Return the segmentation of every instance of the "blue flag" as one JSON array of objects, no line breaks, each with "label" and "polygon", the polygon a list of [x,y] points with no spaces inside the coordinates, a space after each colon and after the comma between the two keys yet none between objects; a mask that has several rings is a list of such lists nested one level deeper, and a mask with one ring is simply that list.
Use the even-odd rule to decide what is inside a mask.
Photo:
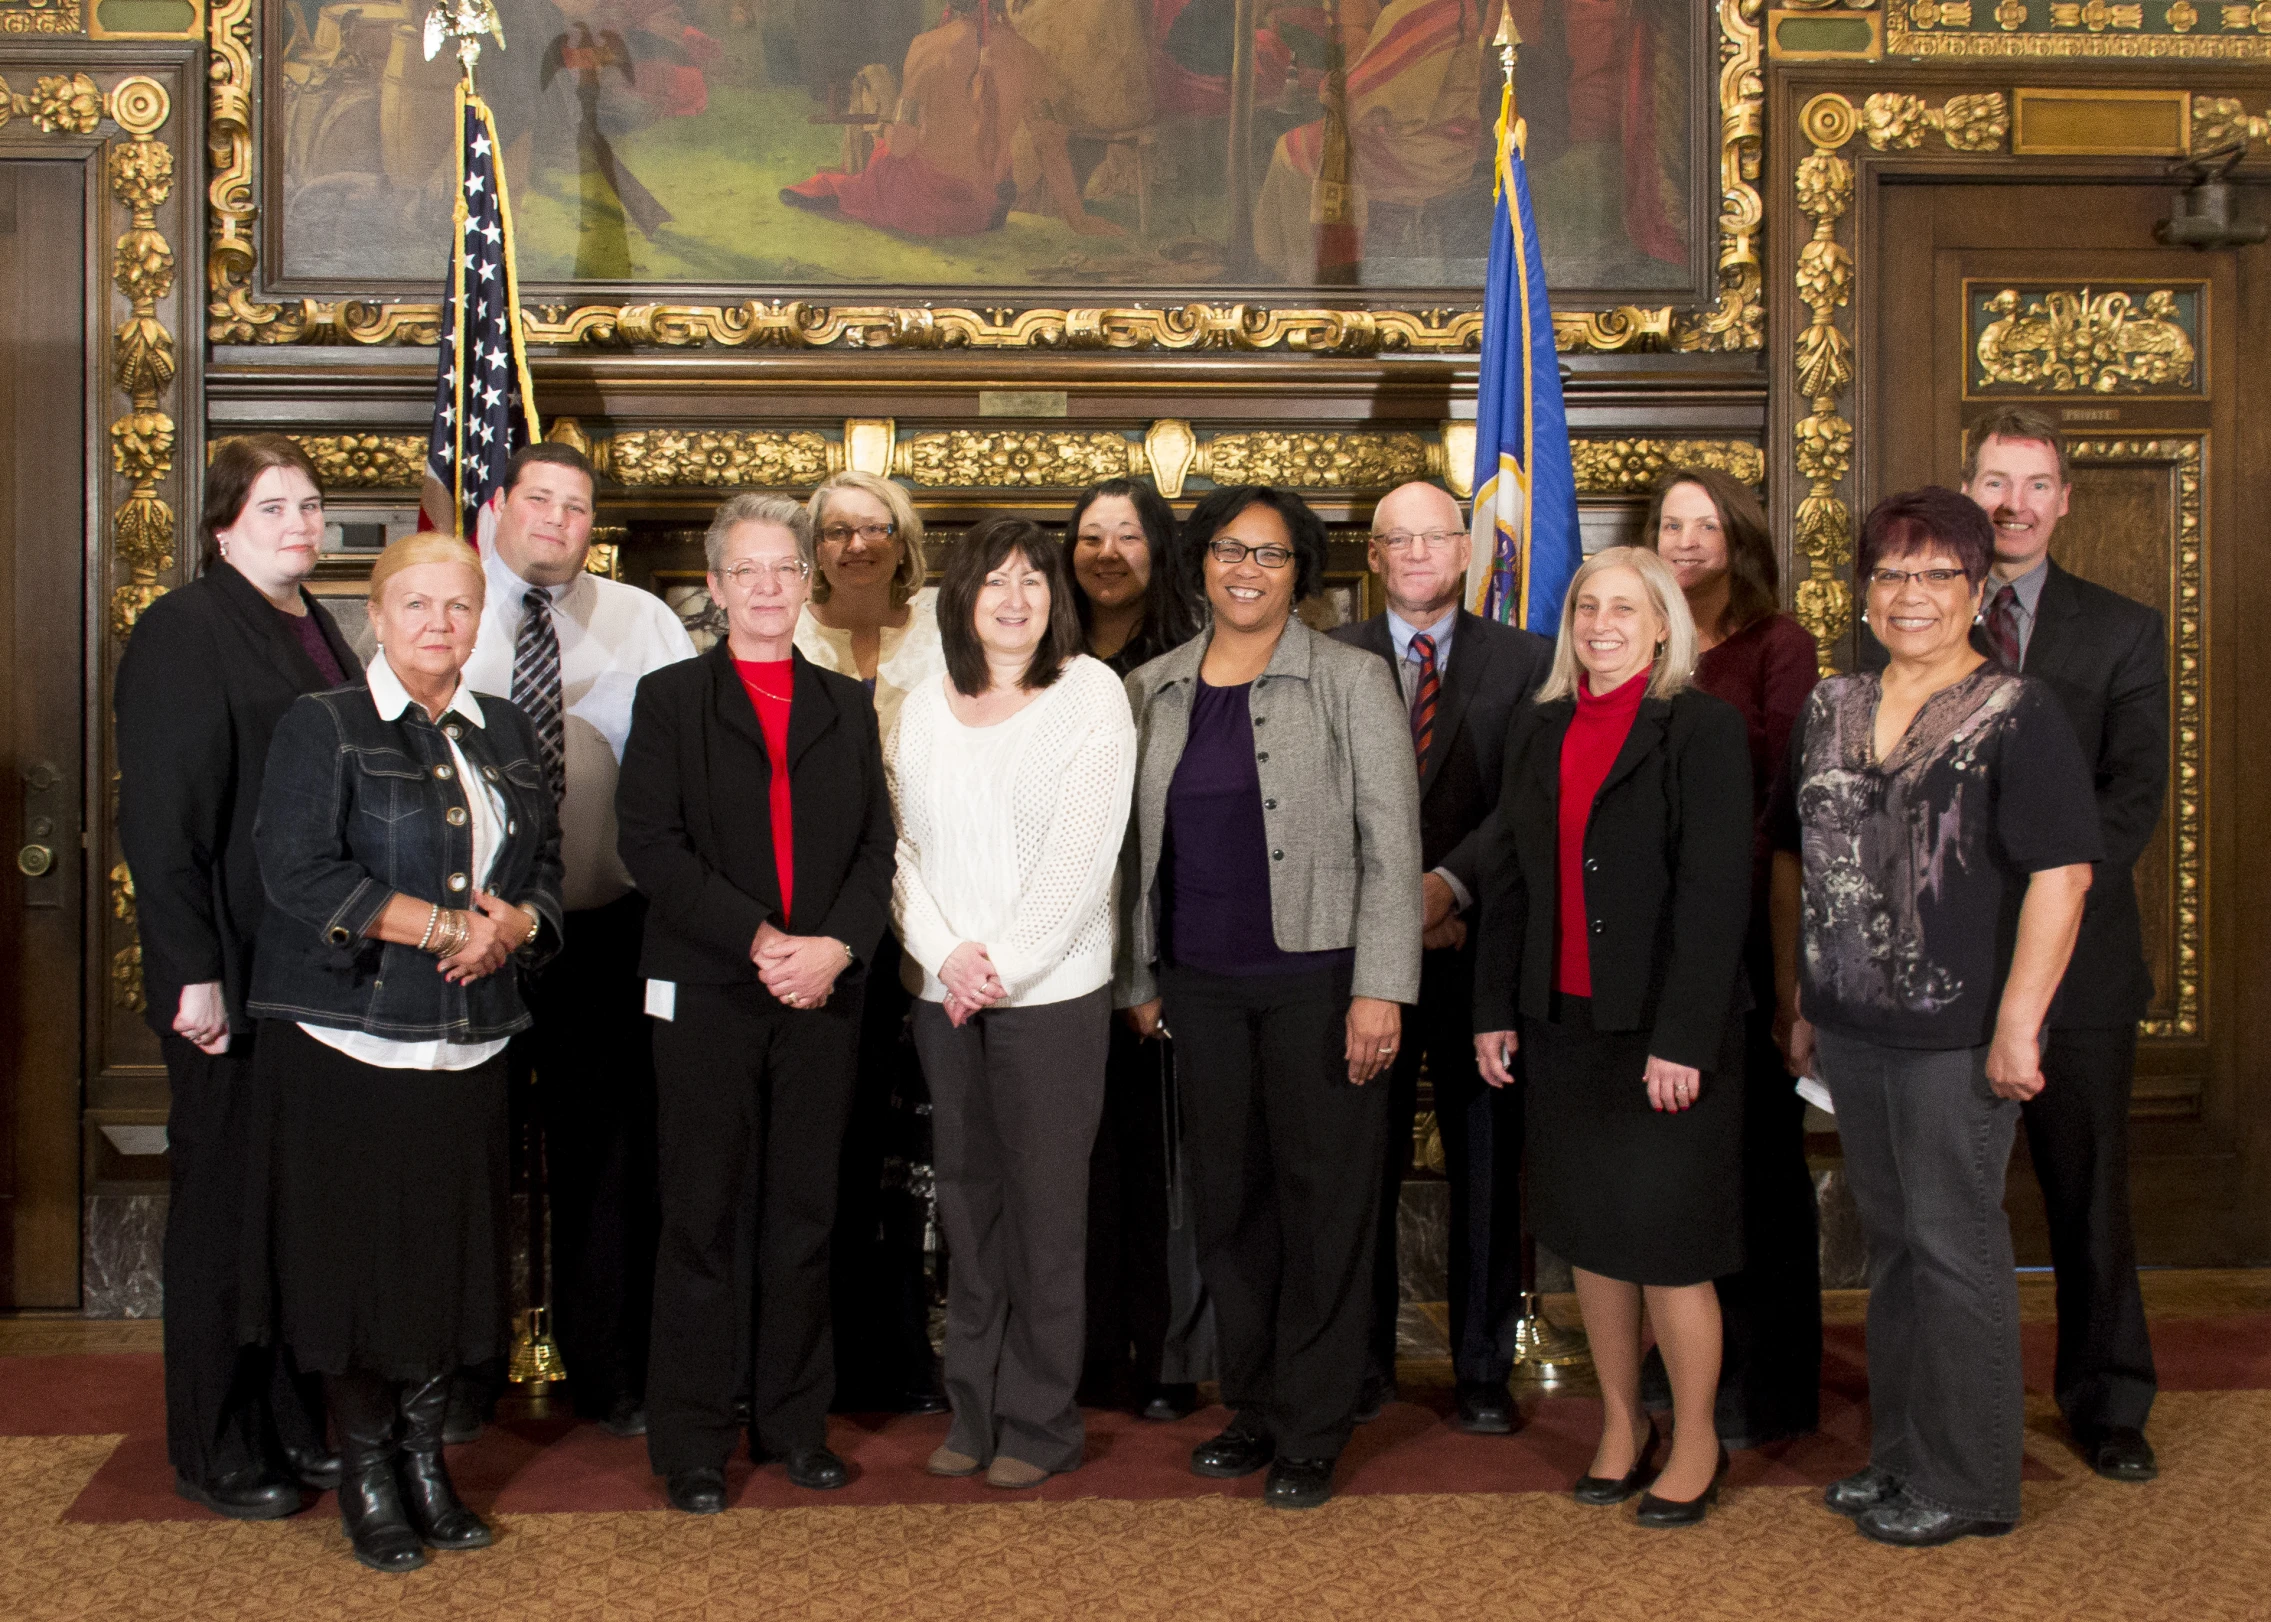
[{"label": "blue flag", "polygon": [[1479,379],[1469,606],[1479,615],[1556,636],[1568,583],[1582,558],[1573,466],[1548,296],[1523,152],[1527,130],[1513,113],[1509,84],[1499,123],[1495,211],[1489,256]]}]

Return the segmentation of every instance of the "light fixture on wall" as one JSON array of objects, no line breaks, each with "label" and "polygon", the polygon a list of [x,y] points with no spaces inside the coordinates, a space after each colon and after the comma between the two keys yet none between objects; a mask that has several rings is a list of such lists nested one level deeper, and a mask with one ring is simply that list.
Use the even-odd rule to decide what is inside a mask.
[{"label": "light fixture on wall", "polygon": [[2206,249],[2258,244],[2271,234],[2271,224],[2234,219],[2233,210],[2235,184],[2230,174],[2246,153],[2245,144],[2237,144],[2195,158],[2179,167],[2177,173],[2192,175],[2192,183],[2173,197],[2171,215],[2156,227],[2156,238],[2163,243]]}]

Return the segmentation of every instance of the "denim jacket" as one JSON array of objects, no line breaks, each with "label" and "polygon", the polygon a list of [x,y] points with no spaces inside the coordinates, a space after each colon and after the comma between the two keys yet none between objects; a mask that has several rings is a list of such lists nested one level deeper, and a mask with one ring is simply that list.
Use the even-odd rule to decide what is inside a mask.
[{"label": "denim jacket", "polygon": [[[561,928],[559,832],[533,726],[515,705],[492,695],[476,695],[479,723],[451,708],[438,725],[414,702],[392,721],[382,718],[369,690],[354,686],[304,696],[284,715],[271,744],[253,838],[269,905],[262,919],[249,1009],[254,1015],[359,1030],[393,1040],[479,1043],[507,1036],[531,1024],[520,993],[518,969],[557,949]],[[448,983],[431,953],[364,935],[396,893],[449,908],[471,907],[472,830],[463,788],[451,763],[450,738],[500,794],[506,810],[505,836],[491,870],[487,893],[536,909],[543,919],[536,941],[498,971],[465,986]]]}]

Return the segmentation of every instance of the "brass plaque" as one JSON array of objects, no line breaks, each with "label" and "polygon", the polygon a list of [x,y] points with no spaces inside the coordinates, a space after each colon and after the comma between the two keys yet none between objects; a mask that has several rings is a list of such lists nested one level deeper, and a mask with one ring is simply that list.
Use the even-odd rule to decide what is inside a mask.
[{"label": "brass plaque", "polygon": [[2202,281],[2063,285],[1966,278],[1966,398],[2084,393],[2157,398],[2200,398],[2207,392],[2202,356],[2209,289]]},{"label": "brass plaque", "polygon": [[2021,156],[2108,155],[2183,156],[2190,151],[2190,100],[2188,92],[2173,90],[2113,90],[2021,87],[2014,92],[2013,154]]},{"label": "brass plaque", "polygon": [[1065,418],[1068,414],[1068,393],[1062,390],[984,390],[979,393],[979,416],[989,418]]}]

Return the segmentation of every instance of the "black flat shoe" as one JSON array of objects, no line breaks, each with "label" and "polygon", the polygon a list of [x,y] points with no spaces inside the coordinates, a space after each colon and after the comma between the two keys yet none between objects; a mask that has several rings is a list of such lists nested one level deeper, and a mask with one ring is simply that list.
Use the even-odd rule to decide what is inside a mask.
[{"label": "black flat shoe", "polygon": [[175,1486],[177,1496],[202,1506],[226,1518],[250,1521],[280,1519],[296,1513],[303,1507],[302,1489],[298,1483],[247,1476],[207,1485],[177,1475]]},{"label": "black flat shoe", "polygon": [[852,1477],[845,1462],[825,1446],[816,1445],[794,1448],[788,1452],[784,1461],[788,1478],[793,1485],[812,1490],[833,1490],[846,1486]]},{"label": "black flat shoe", "polygon": [[1658,1529],[1678,1528],[1701,1524],[1719,1498],[1721,1487],[1730,1467],[1730,1455],[1722,1445],[1712,1478],[1703,1492],[1693,1499],[1671,1500],[1658,1497],[1652,1492],[1644,1494],[1636,1512],[1636,1521],[1641,1526]]},{"label": "black flat shoe", "polygon": [[1855,1520],[1860,1534],[1876,1542],[1903,1547],[1936,1547],[1968,1536],[1995,1537],[2009,1533],[2014,1523],[1967,1518],[1902,1499],[1867,1510]]},{"label": "black flat shoe", "polygon": [[1379,1418],[1385,1406],[1396,1401],[1398,1394],[1396,1383],[1392,1376],[1367,1375],[1361,1384],[1352,1417],[1354,1423],[1361,1425],[1370,1423]]},{"label": "black flat shoe", "polygon": [[637,1398],[625,1394],[615,1399],[601,1423],[610,1434],[620,1438],[644,1437],[648,1432],[648,1418],[642,1402]]},{"label": "black flat shoe", "polygon": [[1597,1507],[1605,1507],[1620,1504],[1642,1490],[1656,1475],[1651,1461],[1661,1441],[1654,1419],[1650,1418],[1647,1435],[1632,1467],[1623,1477],[1609,1478],[1586,1474],[1577,1479],[1571,1493],[1578,1502]]},{"label": "black flat shoe", "polygon": [[723,1470],[713,1468],[698,1468],[672,1474],[666,1480],[666,1492],[672,1506],[681,1511],[696,1515],[716,1515],[726,1509],[726,1490]]},{"label": "black flat shoe", "polygon": [[319,1447],[302,1449],[287,1447],[282,1450],[287,1470],[304,1488],[317,1493],[336,1490],[341,1481],[342,1465],[338,1454]]},{"label": "black flat shoe", "polygon": [[1823,1503],[1834,1512],[1853,1519],[1880,1506],[1896,1502],[1902,1497],[1903,1485],[1897,1478],[1873,1464],[1856,1473],[1833,1483],[1824,1490]]},{"label": "black flat shoe", "polygon": [[1235,1479],[1249,1475],[1269,1465],[1275,1455],[1274,1441],[1245,1427],[1242,1422],[1234,1421],[1230,1427],[1194,1449],[1190,1458],[1193,1474],[1214,1479]]},{"label": "black flat shoe", "polygon": [[897,1412],[912,1415],[927,1415],[949,1412],[950,1404],[942,1392],[931,1388],[911,1388],[899,1393],[893,1406]]},{"label": "black flat shoe", "polygon": [[1465,1433],[1488,1435],[1509,1435],[1519,1428],[1521,1422],[1519,1413],[1504,1383],[1458,1382],[1456,1393],[1456,1426]]},{"label": "black flat shoe", "polygon": [[1335,1460],[1279,1457],[1272,1463],[1264,1492],[1264,1501],[1269,1507],[1288,1510],[1302,1510],[1320,1507],[1330,1499]]},{"label": "black flat shoe", "polygon": [[2158,1476],[2157,1458],[2151,1445],[2139,1429],[2132,1427],[2108,1427],[2078,1437],[2085,1458],[2095,1473],[2109,1480],[2133,1483],[2149,1482]]},{"label": "black flat shoe", "polygon": [[1164,1383],[1152,1386],[1138,1410],[1138,1416],[1147,1421],[1162,1423],[1179,1421],[1197,1410],[1198,1402],[1197,1385],[1184,1383]]}]

